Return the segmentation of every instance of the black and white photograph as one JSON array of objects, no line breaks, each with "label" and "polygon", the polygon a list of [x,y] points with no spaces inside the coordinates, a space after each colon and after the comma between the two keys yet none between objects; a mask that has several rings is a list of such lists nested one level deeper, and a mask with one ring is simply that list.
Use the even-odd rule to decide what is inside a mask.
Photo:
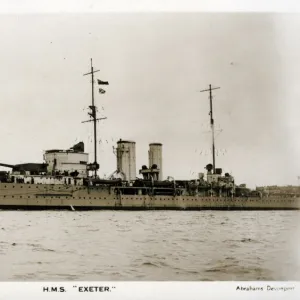
[{"label": "black and white photograph", "polygon": [[299,40],[300,18],[298,13],[215,12],[140,12],[51,13],[0,14],[0,105],[1,143],[0,162],[0,282],[65,281],[296,281],[300,280],[300,158],[299,122],[300,100],[300,44]]}]

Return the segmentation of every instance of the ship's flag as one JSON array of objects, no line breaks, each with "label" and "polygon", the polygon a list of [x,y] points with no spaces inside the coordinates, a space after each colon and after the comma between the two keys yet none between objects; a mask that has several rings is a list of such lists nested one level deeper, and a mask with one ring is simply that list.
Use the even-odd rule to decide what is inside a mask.
[{"label": "ship's flag", "polygon": [[108,81],[102,81],[98,79],[99,80],[97,80],[99,85],[109,85]]},{"label": "ship's flag", "polygon": [[99,91],[99,93],[104,94],[106,91],[105,90],[100,88]]}]

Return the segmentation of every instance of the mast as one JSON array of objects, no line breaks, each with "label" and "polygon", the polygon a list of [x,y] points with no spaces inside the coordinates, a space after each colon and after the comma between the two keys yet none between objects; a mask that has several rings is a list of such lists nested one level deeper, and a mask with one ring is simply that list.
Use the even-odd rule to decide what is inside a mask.
[{"label": "mast", "polygon": [[221,88],[219,87],[212,88],[210,83],[209,88],[210,89],[202,90],[199,92],[204,92],[209,91],[210,109],[209,116],[210,114],[210,122],[212,134],[212,150],[213,168],[213,172],[215,175],[215,144],[214,127],[213,111],[212,98],[212,90],[219,89]]},{"label": "mast", "polygon": [[[90,120],[84,121],[81,123],[89,122],[93,122],[94,140],[94,161],[93,163],[88,165],[88,170],[94,171],[94,175],[96,179],[97,173],[98,168],[99,170],[99,165],[97,162],[97,121],[105,119],[108,119],[105,117],[101,118],[97,118],[97,108],[94,103],[94,73],[101,71],[99,70],[94,70],[92,62],[92,57],[91,59],[91,70],[89,73],[83,74],[83,76],[90,75],[92,76],[91,86],[92,88],[92,103],[89,107],[91,111],[88,113],[92,119]],[[108,86],[108,82],[104,82],[98,80],[99,84],[101,84],[100,81],[103,84],[107,84]],[[101,93],[105,92],[104,90],[100,90],[102,91]]]}]

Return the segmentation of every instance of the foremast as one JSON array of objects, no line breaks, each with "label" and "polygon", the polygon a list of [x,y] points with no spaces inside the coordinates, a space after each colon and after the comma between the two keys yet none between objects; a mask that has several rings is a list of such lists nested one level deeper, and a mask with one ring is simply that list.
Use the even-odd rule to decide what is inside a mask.
[{"label": "foremast", "polygon": [[[96,179],[97,175],[97,171],[99,168],[99,164],[97,161],[97,121],[108,119],[105,117],[97,118],[97,107],[95,106],[94,97],[94,73],[101,71],[99,70],[94,70],[92,61],[92,57],[91,59],[91,71],[85,74],[83,74],[83,76],[90,75],[92,76],[91,84],[92,92],[92,104],[88,107],[90,108],[90,112],[88,113],[91,118],[90,120],[84,121],[81,123],[92,122],[93,122],[94,142],[94,162],[90,164],[87,165],[89,171],[94,171],[94,176]],[[98,84],[101,85],[107,85],[110,84],[106,81],[102,81],[98,79]],[[98,89],[100,94],[104,94],[106,92],[102,89]]]}]

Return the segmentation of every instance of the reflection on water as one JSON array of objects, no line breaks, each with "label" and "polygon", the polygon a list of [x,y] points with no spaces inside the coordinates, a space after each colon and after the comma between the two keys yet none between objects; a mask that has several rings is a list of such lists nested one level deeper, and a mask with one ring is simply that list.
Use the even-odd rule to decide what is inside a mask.
[{"label": "reflection on water", "polygon": [[196,212],[180,211],[142,211],[138,212],[104,211],[79,212],[65,211],[0,211],[0,280],[149,280],[300,280],[300,245],[299,240],[300,216],[298,211],[202,211]]}]

